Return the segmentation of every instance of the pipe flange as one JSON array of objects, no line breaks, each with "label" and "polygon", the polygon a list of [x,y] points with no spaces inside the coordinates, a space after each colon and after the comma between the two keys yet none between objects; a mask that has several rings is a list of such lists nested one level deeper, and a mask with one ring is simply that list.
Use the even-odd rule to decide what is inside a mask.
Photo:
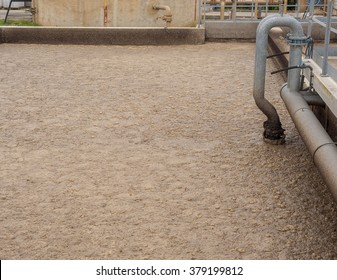
[{"label": "pipe flange", "polygon": [[298,46],[304,46],[308,44],[313,42],[313,39],[310,37],[304,35],[302,36],[290,34],[287,34],[286,38],[289,45]]},{"label": "pipe flange", "polygon": [[282,127],[281,123],[278,124],[277,127],[273,126],[271,122],[267,120],[267,121],[264,122],[264,129],[263,138],[265,142],[275,145],[280,145],[285,143],[285,136],[284,131],[285,131]]}]

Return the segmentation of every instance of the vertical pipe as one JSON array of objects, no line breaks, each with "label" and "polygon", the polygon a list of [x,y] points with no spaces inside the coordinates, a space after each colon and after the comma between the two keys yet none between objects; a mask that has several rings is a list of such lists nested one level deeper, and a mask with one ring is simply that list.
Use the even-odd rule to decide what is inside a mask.
[{"label": "vertical pipe", "polygon": [[[290,46],[289,57],[289,67],[293,66],[297,66],[302,64],[302,46],[300,45],[292,45]],[[300,75],[301,69],[297,68],[296,69],[292,69],[288,71],[288,86],[290,90],[295,92],[299,91],[300,87]]]},{"label": "vertical pipe", "polygon": [[323,61],[322,72],[321,76],[327,76],[328,61],[328,57],[329,53],[328,54],[330,39],[331,24],[332,8],[333,2],[330,0],[329,0],[328,5],[327,24],[326,22],[325,37],[324,48]]}]

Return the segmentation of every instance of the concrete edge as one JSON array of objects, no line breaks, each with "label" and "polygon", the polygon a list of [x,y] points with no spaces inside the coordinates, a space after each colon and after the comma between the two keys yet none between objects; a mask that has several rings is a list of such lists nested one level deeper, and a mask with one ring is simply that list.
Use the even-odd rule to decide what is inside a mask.
[{"label": "concrete edge", "polygon": [[0,29],[0,43],[33,44],[64,44],[87,45],[161,45],[200,44],[205,43],[205,28],[101,28],[79,27],[29,27],[3,26]]},{"label": "concrete edge", "polygon": [[[207,41],[215,41],[238,40],[256,40],[256,30],[258,25],[260,21],[258,20],[245,21],[241,20],[235,21],[206,21],[206,31],[205,35]],[[319,41],[324,40],[324,28],[317,23],[313,23],[312,36],[314,39]],[[306,32],[308,24],[307,22],[300,22],[305,32]],[[337,35],[332,33],[331,36],[331,40],[337,40]],[[336,28],[337,27],[337,23],[332,23],[332,26]]]},{"label": "concrete edge", "polygon": [[256,31],[259,21],[219,21],[206,21],[206,31],[205,35],[207,41],[217,41],[234,40],[232,39],[239,40],[256,40]]}]

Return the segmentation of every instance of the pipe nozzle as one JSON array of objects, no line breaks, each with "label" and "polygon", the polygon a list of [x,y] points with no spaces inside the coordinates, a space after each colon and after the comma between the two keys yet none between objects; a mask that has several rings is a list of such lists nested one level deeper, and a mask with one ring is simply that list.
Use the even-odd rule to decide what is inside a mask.
[{"label": "pipe nozzle", "polygon": [[154,10],[162,10],[166,11],[165,15],[161,16],[163,17],[158,17],[160,18],[167,22],[167,23],[172,22],[172,20],[173,16],[171,12],[171,8],[170,7],[166,5],[154,4],[153,7]]}]

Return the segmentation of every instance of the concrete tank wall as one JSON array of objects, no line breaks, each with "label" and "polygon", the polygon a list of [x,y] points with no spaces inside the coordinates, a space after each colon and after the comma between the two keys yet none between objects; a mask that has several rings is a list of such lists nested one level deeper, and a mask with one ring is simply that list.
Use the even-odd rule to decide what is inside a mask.
[{"label": "concrete tank wall", "polygon": [[[175,27],[186,27],[195,26],[196,22],[196,15],[197,11],[196,6],[197,0],[33,0],[33,7],[36,8],[35,21],[40,24],[46,26],[81,26],[101,27],[105,26],[114,27],[162,27],[166,26]],[[171,9],[173,16],[172,22],[167,24],[164,20],[157,18],[164,15],[166,11],[156,11],[151,7],[155,4],[168,5]],[[106,4],[106,10],[107,18],[105,15],[105,2]]]}]

